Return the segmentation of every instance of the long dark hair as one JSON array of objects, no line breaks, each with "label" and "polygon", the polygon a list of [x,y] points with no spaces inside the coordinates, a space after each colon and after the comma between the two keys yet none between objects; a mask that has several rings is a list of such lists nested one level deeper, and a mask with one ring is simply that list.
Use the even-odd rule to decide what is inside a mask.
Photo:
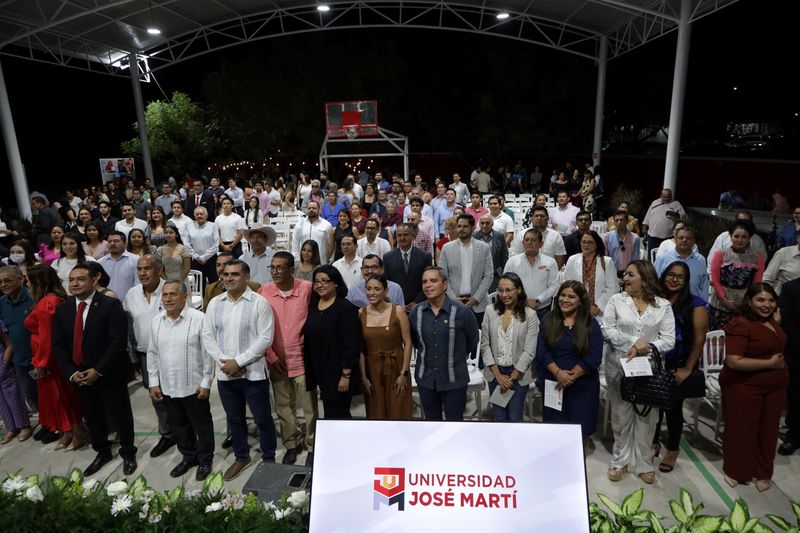
[{"label": "long dark hair", "polygon": [[777,305],[778,299],[778,295],[772,286],[767,283],[756,283],[749,286],[745,294],[741,304],[735,313],[753,321],[765,322],[774,317],[774,313],[766,320],[755,314],[750,306],[750,302],[759,292],[766,292],[771,294]]},{"label": "long dark hair", "polygon": [[[340,272],[336,268],[331,265],[323,265],[316,267],[312,274],[312,284],[319,273],[327,274],[331,281],[337,286],[336,291],[336,297],[346,298],[348,291],[348,289]],[[316,291],[312,291],[309,303],[309,308],[315,308],[319,302],[320,298]]]},{"label": "long dark hair", "polygon": [[[37,263],[35,253],[31,244],[29,240],[23,239],[18,239],[12,243],[9,249],[15,246],[24,249],[25,259],[24,264],[29,267]],[[9,265],[13,265],[13,263],[9,261]]]},{"label": "long dark hair", "polygon": [[302,264],[302,248],[307,245],[311,247],[312,251],[312,257],[311,261],[315,267],[320,265],[321,263],[319,248],[318,243],[312,239],[308,239],[302,243],[301,248],[301,255],[300,253],[301,262]]},{"label": "long dark hair", "polygon": [[572,289],[580,300],[581,304],[576,313],[574,325],[572,329],[574,342],[579,355],[587,355],[590,349],[589,342],[592,329],[591,300],[583,284],[573,279],[562,283],[553,299],[552,309],[545,317],[543,323],[545,330],[545,340],[548,346],[553,347],[559,343],[565,332],[565,328],[563,322],[564,316],[558,303],[561,293],[566,289]]},{"label": "long dark hair", "polygon": [[54,268],[41,264],[34,264],[27,268],[26,276],[27,276],[31,296],[34,300],[38,301],[50,293],[57,295],[62,300],[66,299],[67,295],[62,284]]},{"label": "long dark hair", "polygon": [[77,264],[86,262],[86,256],[85,251],[82,245],[82,237],[80,234],[73,232],[69,232],[64,234],[61,241],[59,249],[60,257],[58,258],[66,258],[66,255],[63,251],[63,243],[64,239],[69,239],[75,241],[77,245],[76,253],[77,257]]},{"label": "long dark hair", "polygon": [[[513,284],[515,288],[520,290],[517,300],[513,310],[513,315],[523,322],[526,320],[526,303],[527,297],[521,279],[516,273],[510,272],[506,272],[498,279],[500,280],[504,279],[509,281]],[[498,294],[495,297],[494,308],[499,315],[503,314],[505,310],[505,305],[501,300]]]},{"label": "long dark hair", "polygon": [[666,267],[659,279],[659,285],[666,296],[668,293],[665,282],[668,272],[674,267],[680,267],[685,277],[685,285],[678,294],[676,299],[672,306],[673,313],[677,322],[680,322],[680,326],[681,342],[683,346],[683,353],[688,354],[691,350],[694,340],[694,329],[692,297],[690,290],[690,270],[687,264],[681,261],[674,261]]}]

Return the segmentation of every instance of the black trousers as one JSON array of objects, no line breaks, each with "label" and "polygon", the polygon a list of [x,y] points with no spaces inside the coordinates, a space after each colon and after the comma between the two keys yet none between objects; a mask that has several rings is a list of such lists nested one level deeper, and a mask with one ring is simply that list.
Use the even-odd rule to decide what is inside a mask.
[{"label": "black trousers", "polygon": [[800,360],[798,360],[798,353],[786,358],[789,372],[789,384],[787,396],[787,412],[785,422],[788,428],[786,439],[795,443],[800,443]]},{"label": "black trousers", "polygon": [[215,253],[205,264],[201,264],[192,258],[191,263],[191,269],[198,270],[203,273],[206,280],[206,284],[212,283],[218,280],[218,277],[216,271],[216,254]]},{"label": "black trousers", "polygon": [[196,461],[202,465],[212,465],[215,447],[214,432],[209,399],[199,400],[195,394],[181,398],[164,396],[163,402],[166,406],[170,428],[177,443],[177,447],[186,461]]},{"label": "black trousers", "polygon": [[352,417],[350,410],[352,397],[346,395],[346,397],[331,399],[322,398],[323,408],[323,419],[351,419]]},{"label": "black trousers", "polygon": [[92,447],[97,453],[110,453],[111,443],[108,439],[109,430],[106,421],[106,410],[116,427],[121,447],[120,456],[124,458],[134,458],[137,450],[134,444],[134,431],[132,410],[127,385],[124,380],[111,380],[105,377],[100,377],[94,384],[87,386],[75,386],[77,393],[85,412],[85,416],[90,435]]},{"label": "black trousers", "polygon": [[450,421],[454,420],[459,421],[463,421],[463,415],[466,404],[467,387],[444,391],[440,391],[419,387],[420,400],[424,416],[426,420],[442,420],[442,413],[444,410],[444,416],[446,420]]},{"label": "black trousers", "polygon": [[[658,422],[656,426],[653,444],[660,443],[660,438],[662,422],[666,418],[667,434],[666,449],[670,451],[678,451],[683,430],[684,421],[683,412],[683,405],[684,401],[682,397],[674,397],[671,408],[665,410],[660,408]],[[676,361],[667,360],[664,367],[668,370],[673,370],[683,367],[687,361],[683,360]]]}]

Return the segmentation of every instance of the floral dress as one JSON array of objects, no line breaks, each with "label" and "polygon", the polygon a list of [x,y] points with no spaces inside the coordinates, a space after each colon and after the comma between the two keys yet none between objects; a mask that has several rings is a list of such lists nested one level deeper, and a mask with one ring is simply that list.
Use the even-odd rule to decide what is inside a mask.
[{"label": "floral dress", "polygon": [[723,304],[723,300],[737,305],[741,302],[748,287],[752,284],[761,282],[764,270],[764,255],[749,248],[740,254],[735,252],[729,247],[715,253],[711,261],[711,284],[713,288],[709,304],[709,319],[711,330],[721,329],[733,318],[733,312]]}]

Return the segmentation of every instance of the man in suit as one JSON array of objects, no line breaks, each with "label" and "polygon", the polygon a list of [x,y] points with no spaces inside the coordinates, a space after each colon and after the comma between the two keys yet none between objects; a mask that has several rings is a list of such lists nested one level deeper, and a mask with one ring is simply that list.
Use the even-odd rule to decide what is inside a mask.
[{"label": "man in suit", "polygon": [[387,279],[396,283],[402,288],[404,297],[406,311],[409,313],[414,304],[426,300],[422,288],[422,273],[425,268],[432,265],[431,255],[417,248],[412,245],[414,229],[410,223],[397,224],[396,235],[398,247],[385,254],[383,258],[384,264],[384,273]]},{"label": "man in suit", "polygon": [[793,454],[800,446],[800,279],[795,279],[783,285],[779,300],[781,315],[781,325],[787,336],[788,340],[785,352],[785,356],[789,374],[789,385],[788,389],[786,423],[788,430],[782,444],[778,449],[779,454],[785,456]]},{"label": "man in suit", "polygon": [[121,446],[120,455],[123,460],[123,473],[127,476],[133,474],[137,468],[132,411],[127,387],[128,359],[126,351],[127,333],[127,321],[125,313],[119,300],[95,292],[94,284],[99,276],[93,278],[85,264],[77,264],[69,274],[69,288],[72,296],[58,306],[55,313],[53,325],[53,351],[59,366],[64,374],[75,387],[84,410],[93,448],[97,453],[96,459],[83,471],[87,477],[93,475],[112,459],[111,449],[105,415],[107,411],[116,426]]},{"label": "man in suit", "polygon": [[187,196],[184,202],[183,210],[190,218],[194,219],[193,215],[196,208],[201,206],[206,208],[208,215],[208,221],[214,222],[216,211],[215,201],[213,193],[209,190],[204,190],[204,185],[202,179],[194,179],[192,183],[192,190]]},{"label": "man in suit", "polygon": [[441,250],[440,265],[449,280],[447,291],[449,297],[464,304],[474,312],[479,326],[482,321],[484,311],[487,304],[488,291],[493,279],[493,262],[489,245],[473,238],[475,227],[475,222],[472,216],[464,214],[457,218],[458,241],[447,242]]},{"label": "man in suit", "polygon": [[508,247],[505,239],[505,235],[500,232],[493,229],[494,219],[488,212],[480,217],[479,222],[479,228],[473,235],[474,238],[485,243],[490,246],[494,271],[493,274],[493,279],[489,289],[489,293],[494,292],[501,276],[509,255]]}]

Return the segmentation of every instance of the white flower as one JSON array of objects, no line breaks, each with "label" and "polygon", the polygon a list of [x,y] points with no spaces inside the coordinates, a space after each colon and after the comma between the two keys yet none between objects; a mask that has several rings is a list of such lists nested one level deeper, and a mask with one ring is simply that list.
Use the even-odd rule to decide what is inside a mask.
[{"label": "white flower", "polygon": [[293,513],[293,508],[288,508],[283,510],[281,509],[275,509],[274,514],[276,520],[280,520],[289,515]]},{"label": "white flower", "polygon": [[209,513],[221,510],[223,509],[223,505],[221,502],[217,501],[210,504],[205,508],[205,513]]},{"label": "white flower", "polygon": [[277,508],[274,503],[274,501],[270,501],[268,502],[264,502],[264,507],[266,511],[273,511],[277,509]]},{"label": "white flower", "polygon": [[124,481],[118,481],[113,483],[112,483],[106,487],[106,491],[108,496],[117,496],[127,491],[129,485]]},{"label": "white flower", "polygon": [[151,514],[148,519],[148,523],[154,524],[160,522],[162,515],[161,513],[157,513],[155,514]]},{"label": "white flower", "polygon": [[142,502],[149,503],[152,499],[155,493],[152,489],[147,489],[136,496],[136,500]]},{"label": "white flower", "polygon": [[35,485],[28,488],[25,493],[25,498],[33,502],[41,502],[43,499],[43,494],[38,486]]},{"label": "white flower", "polygon": [[82,485],[84,496],[89,494],[94,490],[98,483],[97,479],[90,478],[83,481]]},{"label": "white flower", "polygon": [[308,494],[303,490],[292,492],[287,501],[294,509],[302,510],[306,510],[308,508],[309,502]]},{"label": "white flower", "polygon": [[141,520],[148,519],[149,503],[144,503],[140,509],[139,513],[139,517]]},{"label": "white flower", "polygon": [[131,496],[126,494],[117,496],[112,504],[111,508],[111,512],[113,516],[117,516],[119,514],[126,514],[130,509],[132,505],[133,501]]},{"label": "white flower", "polygon": [[14,493],[23,491],[27,489],[28,485],[25,480],[17,476],[12,476],[3,481],[2,488],[3,492],[8,493]]}]

